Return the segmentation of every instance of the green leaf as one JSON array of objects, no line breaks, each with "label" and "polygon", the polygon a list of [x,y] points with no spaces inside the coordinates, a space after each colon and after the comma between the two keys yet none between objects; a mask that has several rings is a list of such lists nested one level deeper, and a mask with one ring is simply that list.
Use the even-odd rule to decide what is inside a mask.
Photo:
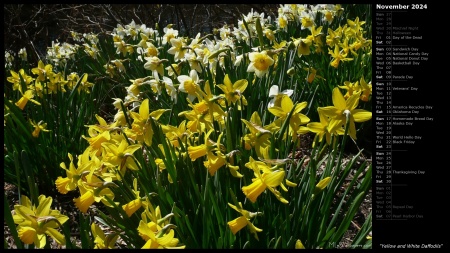
[{"label": "green leaf", "polygon": [[23,245],[21,240],[19,239],[18,235],[11,211],[9,206],[9,202],[5,191],[4,194],[4,218],[6,222],[6,223],[10,229],[10,231],[13,237],[15,245],[17,246],[17,249],[23,249]]}]

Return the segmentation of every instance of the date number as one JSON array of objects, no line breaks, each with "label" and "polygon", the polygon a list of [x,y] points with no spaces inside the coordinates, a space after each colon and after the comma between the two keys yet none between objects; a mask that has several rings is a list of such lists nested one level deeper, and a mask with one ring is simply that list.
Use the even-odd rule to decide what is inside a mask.
[{"label": "date number", "polygon": [[410,9],[427,9],[427,4],[412,4],[411,6],[412,8]]}]

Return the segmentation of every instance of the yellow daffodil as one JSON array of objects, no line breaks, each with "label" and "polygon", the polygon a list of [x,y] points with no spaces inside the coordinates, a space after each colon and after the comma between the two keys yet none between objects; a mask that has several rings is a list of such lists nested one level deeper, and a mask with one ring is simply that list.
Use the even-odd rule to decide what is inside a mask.
[{"label": "yellow daffodil", "polygon": [[33,102],[34,104],[41,105],[39,102],[33,99],[34,97],[34,93],[36,93],[32,90],[26,90],[25,93],[23,93],[21,98],[15,103],[22,111],[28,102],[29,101]]},{"label": "yellow daffodil", "polygon": [[365,102],[369,101],[370,96],[372,93],[372,84],[369,82],[368,84],[365,80],[363,75],[360,80],[361,92],[361,94],[360,99]]},{"label": "yellow daffodil", "polygon": [[63,215],[57,210],[51,210],[52,198],[41,195],[38,198],[39,203],[37,207],[32,204],[28,197],[22,195],[22,204],[14,206],[15,213],[13,216],[14,222],[18,225],[17,229],[20,240],[27,244],[34,244],[36,248],[43,248],[46,244],[46,234],[56,240],[57,243],[61,245],[65,245],[65,237],[57,229],[69,219],[67,216]]},{"label": "yellow daffodil", "polygon": [[114,199],[114,193],[108,187],[112,186],[117,188],[117,185],[112,182],[104,182],[99,179],[91,173],[84,177],[83,183],[78,186],[80,193],[80,197],[74,199],[73,201],[75,205],[81,212],[86,213],[90,206],[96,202],[101,202],[110,208],[114,206],[108,202],[105,197],[106,196],[112,200]]},{"label": "yellow daffodil", "polygon": [[104,161],[108,162],[115,166],[119,166],[120,171],[123,175],[125,173],[125,169],[128,168],[132,170],[138,170],[139,168],[136,163],[134,159],[131,157],[135,151],[141,148],[141,145],[135,144],[129,145],[124,138],[117,144],[109,142],[104,142],[101,144],[105,149],[106,153],[104,157]]},{"label": "yellow daffodil", "polygon": [[295,244],[295,249],[305,249],[304,245],[303,244],[300,239],[298,239]]},{"label": "yellow daffodil", "polygon": [[89,208],[95,201],[94,194],[92,190],[87,190],[84,186],[80,185],[79,187],[81,195],[81,196],[75,199],[74,200],[75,205],[81,212],[86,213]]},{"label": "yellow daffodil", "polygon": [[272,132],[266,129],[261,126],[262,122],[257,111],[252,114],[250,121],[243,119],[240,120],[246,125],[250,132],[243,137],[245,143],[245,147],[247,150],[254,147],[258,157],[269,158],[270,139]]},{"label": "yellow daffodil", "polygon": [[136,140],[149,146],[152,144],[153,130],[150,120],[151,117],[156,122],[164,112],[168,111],[168,109],[160,109],[150,112],[149,105],[149,99],[144,99],[140,105],[139,109],[139,113],[133,112],[130,113],[133,120],[131,132],[130,130],[126,131],[127,135],[134,140]]},{"label": "yellow daffodil", "polygon": [[[209,81],[206,81],[204,85],[203,92],[201,89],[200,91],[201,97],[202,97],[200,102],[198,103],[203,103],[207,106],[208,110],[207,111],[203,110],[202,113],[207,114],[205,113],[209,114],[209,118],[211,119],[210,123],[213,124],[212,120],[216,121],[221,126],[225,126],[225,122],[226,114],[223,110],[221,106],[219,105],[223,99],[222,95],[217,96],[212,93],[210,88]],[[246,105],[247,104],[245,99],[242,95],[244,105]],[[238,110],[240,107],[240,100],[236,100],[238,101]],[[236,84],[240,81],[238,81],[234,84]]]},{"label": "yellow daffodil", "polygon": [[253,203],[255,203],[260,194],[264,192],[268,188],[283,204],[287,204],[289,202],[284,198],[282,197],[280,192],[274,188],[280,186],[285,176],[285,171],[277,169],[273,170],[265,163],[260,161],[256,161],[250,156],[250,161],[244,165],[254,171],[255,178],[252,179],[252,183],[250,185],[242,187],[242,190],[246,197]]},{"label": "yellow daffodil", "polygon": [[70,191],[72,191],[76,189],[82,176],[83,169],[80,165],[77,169],[73,162],[73,158],[72,154],[68,153],[68,156],[70,160],[69,168],[68,170],[64,162],[60,162],[60,167],[66,171],[66,173],[67,177],[62,177],[60,176],[56,179],[55,184],[57,189],[59,193],[63,194],[67,194]]},{"label": "yellow daffodil", "polygon": [[83,135],[81,137],[88,141],[91,149],[91,152],[95,154],[96,156],[100,156],[102,151],[102,143],[111,140],[111,135],[109,130],[111,130],[113,126],[108,125],[104,119],[98,115],[95,115],[96,118],[99,123],[100,124],[92,125],[86,125],[87,128],[88,126],[88,133],[90,137],[87,137]]},{"label": "yellow daffodil", "polygon": [[95,223],[91,223],[91,229],[94,240],[95,246],[94,244],[94,249],[112,249],[116,248],[115,245],[116,242],[119,237],[119,235],[114,233],[110,234],[105,234],[101,228]]},{"label": "yellow daffodil", "polygon": [[159,207],[159,205],[155,210],[149,202],[145,211],[141,215],[142,219],[140,220],[138,228],[138,232],[141,237],[146,243],[142,247],[142,249],[183,249],[186,247],[184,245],[180,245],[179,239],[175,238],[175,233],[174,229],[176,226],[169,223],[169,219],[173,216],[173,213],[169,214],[162,218]]},{"label": "yellow daffodil", "polygon": [[208,170],[208,171],[211,176],[215,176],[214,175],[218,169],[227,164],[226,157],[226,156],[219,151],[216,151],[215,155],[212,151],[209,151],[207,155],[207,159],[208,160],[204,161],[204,165]]},{"label": "yellow daffodil", "polygon": [[365,21],[359,21],[359,17],[356,17],[355,20],[353,20],[347,19],[347,23],[348,25],[344,32],[347,37],[354,37],[361,33],[362,27],[365,23]]},{"label": "yellow daffodil", "polygon": [[69,74],[66,78],[67,82],[66,85],[70,91],[71,90],[76,86],[76,85],[79,79],[80,78],[76,72],[73,72]]},{"label": "yellow daffodil", "polygon": [[311,33],[311,34],[307,36],[307,39],[310,39],[314,44],[316,54],[317,53],[322,53],[323,42],[322,37],[325,34],[321,33],[323,26],[317,27],[313,24],[310,29]]},{"label": "yellow daffodil", "polygon": [[39,65],[31,70],[33,74],[38,75],[38,78],[35,80],[41,81],[45,81],[49,74],[53,72],[53,66],[50,64],[45,65],[42,60],[39,60],[38,64]]},{"label": "yellow daffodil", "polygon": [[166,136],[172,145],[178,148],[180,145],[179,140],[183,143],[185,142],[187,138],[192,133],[187,128],[186,124],[186,120],[183,120],[179,125],[178,127],[173,126],[169,125],[161,125],[163,133],[165,133]]},{"label": "yellow daffodil", "polygon": [[330,64],[332,66],[335,68],[337,68],[338,67],[340,62],[343,61],[351,61],[354,59],[352,58],[347,58],[347,53],[343,53],[345,52],[343,50],[339,50],[339,46],[337,45],[336,44],[333,52],[330,48],[329,50],[329,53],[333,59],[332,60]]},{"label": "yellow daffodil", "polygon": [[344,130],[345,129],[341,128],[336,129],[334,133],[328,131],[329,120],[328,117],[324,115],[322,111],[318,111],[320,122],[311,122],[307,124],[307,128],[312,132],[316,134],[314,141],[312,144],[312,147],[315,147],[316,142],[322,142],[324,135],[328,145],[331,145],[331,138],[332,134],[344,135]]},{"label": "yellow daffodil", "polygon": [[360,88],[359,83],[358,81],[354,82],[345,81],[343,86],[338,86],[338,87],[347,91],[345,95],[344,96],[345,99],[348,99],[351,95],[355,94],[359,94],[360,92]]},{"label": "yellow daffodil", "polygon": [[94,83],[89,82],[88,79],[88,75],[86,72],[83,76],[77,89],[79,94],[82,90],[83,91],[87,93],[90,93],[90,88],[94,86]]},{"label": "yellow daffodil", "polygon": [[223,133],[221,133],[218,138],[217,143],[214,144],[213,147],[209,148],[207,154],[207,159],[208,160],[204,161],[204,166],[208,169],[209,175],[214,176],[217,170],[222,167],[225,166],[228,168],[233,177],[234,177],[240,178],[244,176],[238,172],[239,168],[239,166],[235,166],[230,164],[227,159],[227,157],[230,157],[232,153],[230,151],[230,154],[226,155],[221,152],[226,148],[221,144],[221,139],[223,135]]},{"label": "yellow daffodil", "polygon": [[301,57],[303,55],[308,55],[311,53],[310,48],[312,42],[310,39],[306,38],[302,38],[294,40],[294,44],[297,48],[297,53],[298,57]]},{"label": "yellow daffodil", "polygon": [[330,47],[334,47],[339,44],[340,41],[343,35],[343,27],[339,26],[336,30],[332,30],[331,28],[328,28],[327,33],[326,40],[326,44]]},{"label": "yellow daffodil", "polygon": [[214,147],[211,143],[209,139],[210,134],[213,132],[213,128],[207,132],[204,138],[204,144],[202,144],[195,146],[189,146],[188,149],[188,153],[191,160],[191,161],[195,161],[198,158],[207,155],[208,151]]},{"label": "yellow daffodil", "polygon": [[331,181],[331,177],[325,177],[317,183],[314,190],[312,194],[312,197],[313,199],[327,187]]},{"label": "yellow daffodil", "polygon": [[355,94],[351,96],[346,100],[345,99],[338,87],[333,89],[332,98],[334,106],[320,107],[317,109],[326,116],[330,118],[330,121],[328,127],[328,132],[332,133],[340,128],[346,124],[346,115],[349,114],[349,127],[348,134],[354,139],[356,139],[356,131],[355,122],[364,122],[370,120],[372,117],[372,112],[367,111],[362,109],[355,109],[358,105],[359,99],[359,94]]},{"label": "yellow daffodil", "polygon": [[169,66],[165,68],[167,71],[169,77],[176,78],[179,74],[180,76],[182,64],[184,62],[180,62],[179,64],[174,63],[169,65]]},{"label": "yellow daffodil", "polygon": [[34,79],[34,78],[28,75],[27,74],[24,70],[25,69],[20,69],[18,73],[12,70],[10,70],[11,76],[7,78],[7,81],[13,84],[13,90],[19,90],[21,93],[22,91],[22,80],[24,81],[25,85],[25,87],[28,87]]},{"label": "yellow daffodil", "polygon": [[309,74],[308,75],[305,79],[308,83],[312,83],[316,78],[321,78],[319,79],[325,80],[327,80],[322,77],[323,76],[317,75],[317,72],[319,70],[314,69],[316,68],[311,67],[307,68],[304,68],[304,70],[308,71]]},{"label": "yellow daffodil", "polygon": [[227,204],[236,211],[241,214],[241,216],[235,219],[230,221],[227,223],[229,227],[234,235],[243,228],[247,226],[250,232],[250,233],[254,234],[255,238],[259,240],[257,233],[258,232],[262,232],[263,230],[259,228],[257,228],[254,224],[250,222],[250,219],[263,214],[260,212],[250,212],[246,210],[243,209],[241,202],[240,203],[239,201],[238,206],[236,206],[229,203]]},{"label": "yellow daffodil", "polygon": [[290,115],[289,124],[289,135],[291,135],[294,142],[296,141],[298,134],[303,134],[309,131],[306,127],[302,127],[302,125],[306,125],[311,120],[307,116],[299,112],[308,106],[306,101],[294,105],[291,99],[287,96],[283,96],[281,101],[280,106],[275,106],[268,108],[269,112],[278,117],[275,121],[277,125],[281,126],[291,112],[292,110],[292,115]]},{"label": "yellow daffodil", "polygon": [[228,74],[226,74],[224,78],[224,84],[220,84],[216,87],[220,88],[223,92],[227,101],[230,105],[235,103],[238,102],[240,109],[241,102],[240,102],[242,98],[242,101],[243,105],[247,105],[247,102],[244,96],[242,95],[246,88],[247,88],[248,82],[246,79],[237,80],[234,84],[231,81]]},{"label": "yellow daffodil", "polygon": [[132,190],[135,195],[136,198],[132,200],[126,204],[122,205],[122,207],[128,216],[129,217],[141,207],[143,203],[140,196],[139,197],[140,191],[137,190],[137,179],[135,178],[134,177],[133,184],[134,189]]},{"label": "yellow daffodil", "polygon": [[115,41],[114,42],[114,46],[117,48],[116,53],[117,54],[123,53],[122,54],[125,58],[129,52],[130,54],[134,52],[134,49],[132,45],[128,44],[124,41],[119,38],[119,40]]},{"label": "yellow daffodil", "polygon": [[[215,101],[219,98],[212,95],[208,95],[208,91],[205,94],[202,90],[201,93],[196,94],[203,94],[199,98],[199,102],[193,105],[188,99],[188,106],[194,110],[188,111],[184,111],[178,114],[178,116],[185,116],[188,120],[186,127],[192,132],[197,132],[201,133],[207,130],[213,129],[213,123],[214,121],[218,123],[222,126],[225,124],[224,119],[226,114]],[[206,87],[205,90],[208,90]]]},{"label": "yellow daffodil", "polygon": [[303,12],[304,16],[303,14],[301,20],[301,25],[302,29],[309,28],[313,26],[314,24],[314,17],[312,15],[305,12]]},{"label": "yellow daffodil", "polygon": [[46,132],[50,132],[52,130],[48,130],[46,129],[47,123],[43,123],[43,121],[39,121],[37,124],[32,120],[30,118],[30,122],[34,129],[32,133],[32,135],[34,138],[38,138],[39,136],[40,131]]}]

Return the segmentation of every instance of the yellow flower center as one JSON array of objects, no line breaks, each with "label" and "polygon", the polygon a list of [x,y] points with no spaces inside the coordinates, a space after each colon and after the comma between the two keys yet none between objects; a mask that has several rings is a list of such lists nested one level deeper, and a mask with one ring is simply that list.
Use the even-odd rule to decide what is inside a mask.
[{"label": "yellow flower center", "polygon": [[187,80],[186,82],[185,80],[184,87],[185,89],[188,94],[190,94],[194,95],[197,89],[197,85],[191,80]]},{"label": "yellow flower center", "polygon": [[255,68],[261,71],[264,71],[268,69],[269,65],[267,61],[266,62],[266,57],[263,55],[259,56],[258,57],[255,61],[254,64]]},{"label": "yellow flower center", "polygon": [[202,114],[205,112],[207,112],[209,108],[207,103],[204,101],[203,101],[199,103],[194,106],[196,110],[197,111]]}]

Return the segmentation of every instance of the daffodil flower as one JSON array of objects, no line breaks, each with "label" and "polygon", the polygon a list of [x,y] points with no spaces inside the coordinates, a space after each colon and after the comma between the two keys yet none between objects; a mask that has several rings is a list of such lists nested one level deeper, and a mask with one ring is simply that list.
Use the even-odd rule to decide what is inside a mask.
[{"label": "daffodil flower", "polygon": [[134,159],[130,157],[137,150],[141,148],[141,145],[135,144],[129,145],[125,139],[122,139],[118,145],[110,142],[105,142],[101,144],[105,149],[106,153],[104,157],[104,161],[110,163],[115,166],[119,166],[120,171],[123,175],[125,173],[125,169],[128,168],[132,170],[138,170],[139,168],[136,163]]},{"label": "daffodil flower", "polygon": [[268,108],[269,112],[278,117],[275,121],[277,125],[281,126],[281,125],[287,118],[292,110],[292,114],[289,119],[289,135],[291,135],[294,142],[296,141],[298,133],[299,135],[308,131],[306,127],[302,127],[302,125],[306,125],[310,120],[310,118],[299,112],[308,106],[306,101],[294,105],[291,99],[287,96],[283,96],[281,101],[280,106],[275,106]]},{"label": "daffodil flower", "polygon": [[227,164],[226,157],[226,156],[219,151],[216,151],[215,155],[212,151],[209,151],[207,155],[207,161],[204,161],[204,165],[208,170],[208,171],[211,176],[215,176],[214,175],[218,169]]},{"label": "daffodil flower", "polygon": [[308,83],[312,83],[316,78],[321,78],[319,79],[325,80],[327,80],[322,77],[323,76],[317,75],[317,72],[319,70],[314,69],[316,68],[311,67],[307,67],[303,69],[306,70],[307,70],[309,74],[308,75],[305,79]]},{"label": "daffodil flower", "polygon": [[188,153],[191,160],[191,161],[195,161],[198,158],[204,156],[208,154],[209,150],[213,149],[214,147],[209,139],[210,134],[213,132],[213,128],[206,133],[206,134],[204,138],[204,144],[202,144],[195,146],[189,146],[188,149]]},{"label": "daffodil flower", "polygon": [[190,131],[195,132],[199,132],[201,133],[207,130],[213,129],[213,122],[215,121],[219,123],[220,125],[224,125],[224,119],[226,115],[220,107],[220,106],[213,101],[218,99],[212,96],[208,100],[208,92],[204,93],[202,92],[199,94],[203,94],[203,99],[202,96],[197,104],[193,104],[188,100],[188,106],[194,110],[188,111],[184,111],[178,114],[178,116],[185,116],[188,120],[187,127]]},{"label": "daffodil flower", "polygon": [[34,97],[34,91],[32,90],[26,90],[25,93],[22,93],[22,97],[15,103],[22,111],[27,104],[29,100],[30,101],[38,105],[42,105],[39,102],[33,99]]},{"label": "daffodil flower", "polygon": [[261,78],[265,75],[267,75],[270,67],[274,64],[274,60],[267,54],[267,51],[264,51],[260,52],[255,52],[249,53],[249,57],[250,63],[247,69],[247,72],[255,72],[256,76],[260,78]]},{"label": "daffodil flower", "polygon": [[139,109],[139,113],[133,112],[130,113],[133,120],[132,127],[131,131],[127,130],[127,135],[131,138],[147,145],[151,147],[153,134],[153,129],[150,121],[151,119],[158,120],[162,114],[169,109],[160,109],[150,112],[149,105],[149,99],[144,99],[140,105]]},{"label": "daffodil flower", "polygon": [[325,177],[317,183],[314,190],[312,194],[312,197],[313,199],[327,187],[331,181],[331,177]]},{"label": "daffodil flower", "polygon": [[329,122],[329,118],[323,114],[323,112],[319,110],[318,115],[319,113],[319,116],[320,122],[311,122],[307,124],[307,128],[312,132],[316,134],[314,142],[312,143],[312,147],[315,147],[316,140],[318,143],[322,142],[324,135],[328,145],[331,145],[331,138],[332,134],[344,135],[344,129],[342,128],[337,128],[334,133],[330,132],[329,132],[328,128]]},{"label": "daffodil flower", "polygon": [[180,147],[179,139],[182,143],[183,143],[191,133],[187,128],[186,125],[186,120],[183,120],[179,125],[178,127],[173,126],[169,125],[161,125],[163,133],[165,133],[165,135],[170,142],[174,147]]},{"label": "daffodil flower", "polygon": [[173,38],[177,38],[178,36],[178,30],[174,30],[171,26],[171,24],[170,24],[164,28],[163,27],[164,36],[163,34],[162,44],[165,45]]},{"label": "daffodil flower", "polygon": [[337,30],[333,30],[330,28],[328,28],[327,33],[326,40],[326,44],[330,47],[334,47],[339,44],[340,41],[343,35],[343,29],[339,24],[339,27],[335,29]]},{"label": "daffodil flower", "polygon": [[152,74],[155,80],[158,82],[160,81],[160,77],[164,76],[164,67],[163,63],[167,61],[166,59],[159,59],[158,57],[154,56],[152,57],[146,57],[144,58],[148,61],[144,64],[144,68],[148,70],[152,71]]},{"label": "daffodil flower", "polygon": [[[138,232],[141,237],[146,243],[142,247],[142,249],[184,249],[186,245],[179,245],[179,239],[175,238],[175,233],[174,229],[176,226],[168,223],[168,219],[173,216],[173,214],[169,214],[162,218],[161,217],[159,206],[155,209],[149,203],[150,212],[147,208],[146,211],[141,214],[142,218],[139,223]],[[150,221],[147,219],[150,218]]]},{"label": "daffodil flower", "polygon": [[242,99],[243,105],[244,105],[248,104],[244,96],[242,95],[246,88],[247,88],[248,82],[247,80],[243,79],[237,81],[233,84],[230,79],[227,73],[224,78],[224,84],[220,84],[216,86],[221,89],[224,93],[226,99],[229,104],[233,104],[237,102],[238,102],[239,106],[238,110],[239,109],[241,105],[240,99]]},{"label": "daffodil flower", "polygon": [[84,169],[80,165],[77,169],[73,162],[73,158],[72,154],[68,153],[68,155],[70,162],[68,170],[64,162],[60,162],[60,167],[66,171],[66,173],[67,177],[62,177],[60,176],[56,179],[55,184],[57,189],[59,193],[63,194],[67,194],[70,190],[71,191],[75,190],[80,182]]},{"label": "daffodil flower", "polygon": [[65,245],[65,237],[57,229],[69,219],[67,216],[63,215],[57,210],[51,210],[52,198],[41,195],[38,198],[39,203],[37,207],[33,205],[28,197],[22,195],[22,204],[14,206],[15,213],[13,216],[14,222],[18,225],[17,229],[20,240],[27,244],[34,244],[36,248],[43,248],[46,244],[46,234],[54,239],[55,239],[58,244]]},{"label": "daffodil flower", "polygon": [[297,53],[298,57],[301,57],[303,55],[308,55],[311,53],[310,50],[310,46],[312,43],[312,41],[308,38],[302,38],[294,40],[294,44],[297,48]]},{"label": "daffodil flower", "polygon": [[45,81],[48,75],[53,72],[53,66],[50,64],[45,65],[42,60],[39,60],[38,65],[38,66],[32,69],[31,72],[36,75],[38,75],[37,81]]},{"label": "daffodil flower", "polygon": [[281,185],[285,175],[285,171],[277,169],[272,171],[272,168],[265,163],[260,161],[256,161],[250,156],[250,161],[244,165],[254,171],[255,178],[252,179],[252,183],[250,185],[242,187],[242,190],[246,197],[253,203],[255,203],[258,197],[268,188],[283,204],[287,204],[289,202],[284,198],[282,197],[280,192],[274,188]]},{"label": "daffodil flower", "polygon": [[91,228],[92,234],[94,238],[94,242],[95,244],[94,249],[112,249],[116,248],[115,245],[116,242],[119,237],[119,235],[114,233],[110,234],[105,234],[101,228],[95,223],[92,223]]},{"label": "daffodil flower", "polygon": [[88,75],[86,72],[83,76],[77,89],[79,94],[82,90],[83,91],[87,93],[90,93],[90,90],[89,90],[94,84],[88,81]]},{"label": "daffodil flower", "polygon": [[247,226],[250,232],[250,233],[254,234],[255,238],[259,240],[257,233],[258,232],[262,232],[263,230],[259,228],[257,228],[254,224],[250,222],[250,219],[263,214],[260,212],[250,212],[246,210],[243,209],[241,202],[240,203],[239,201],[238,206],[236,206],[229,203],[227,204],[236,211],[241,214],[241,216],[235,219],[230,221],[227,223],[229,227],[234,235],[243,228]]},{"label": "daffodil flower", "polygon": [[329,50],[329,53],[332,57],[333,58],[330,64],[332,67],[337,68],[339,65],[341,61],[351,61],[354,59],[352,58],[347,58],[347,52],[346,54],[343,50],[339,50],[339,47],[336,43],[334,50],[333,52],[330,48]]},{"label": "daffodil flower", "polygon": [[183,38],[173,38],[171,39],[170,40],[171,46],[168,50],[167,53],[174,55],[174,58],[175,62],[181,61],[181,60],[185,58],[185,54],[187,50],[186,46],[187,46],[184,42]]},{"label": "daffodil flower", "polygon": [[269,101],[268,106],[268,108],[270,108],[274,106],[281,106],[281,99],[284,97],[282,96],[287,96],[289,97],[293,94],[293,90],[291,89],[287,89],[280,92],[278,85],[272,85],[269,91],[269,97],[273,98]]},{"label": "daffodil flower", "polygon": [[349,114],[349,127],[348,134],[354,139],[356,139],[356,131],[355,122],[362,122],[370,120],[372,117],[372,112],[367,111],[362,109],[355,109],[358,105],[359,99],[359,94],[354,94],[346,100],[345,99],[338,87],[333,89],[332,98],[334,106],[320,107],[317,109],[326,116],[331,118],[328,127],[328,132],[332,133],[336,131],[346,123],[346,114]]},{"label": "daffodil flower", "polygon": [[12,70],[10,70],[11,76],[7,78],[7,81],[13,84],[13,90],[19,90],[21,93],[22,91],[22,80],[25,82],[26,86],[30,85],[34,78],[30,76],[25,73],[24,69],[20,69],[18,73]]},{"label": "daffodil flower", "polygon": [[248,151],[252,147],[254,147],[258,157],[269,158],[269,151],[271,143],[270,142],[270,137],[272,136],[272,132],[268,130],[261,126],[262,122],[257,111],[255,111],[252,115],[249,121],[242,119],[241,120],[247,127],[250,132],[243,137],[245,143],[245,147]]},{"label": "daffodil flower", "polygon": [[179,89],[181,91],[188,94],[188,98],[192,103],[197,96],[197,94],[199,89],[199,78],[196,70],[191,70],[189,76],[185,75],[179,75],[176,79],[180,82]]},{"label": "daffodil flower", "polygon": [[76,206],[81,212],[86,213],[90,206],[96,202],[101,202],[110,208],[114,206],[108,202],[105,197],[106,196],[112,200],[114,197],[114,193],[108,187],[112,186],[117,187],[117,185],[112,182],[102,182],[95,176],[90,173],[86,178],[86,182],[84,182],[78,186],[81,196],[73,200]]},{"label": "daffodil flower", "polygon": [[47,123],[43,123],[43,121],[39,121],[37,124],[32,120],[30,118],[30,122],[34,129],[32,133],[32,135],[34,138],[38,138],[39,136],[40,131],[46,132],[50,132],[52,130],[48,130],[46,129]]},{"label": "daffodil flower", "polygon": [[351,95],[355,94],[359,94],[360,92],[360,88],[359,83],[358,81],[354,82],[345,81],[343,86],[337,86],[342,89],[347,90],[346,94],[344,96],[345,99],[348,99]]},{"label": "daffodil flower", "polygon": [[135,199],[132,200],[126,204],[122,205],[122,207],[128,216],[129,217],[134,213],[142,206],[143,202],[141,199],[140,195],[140,191],[137,190],[137,179],[135,178],[134,177],[133,184],[134,189],[132,190],[135,195]]},{"label": "daffodil flower", "polygon": [[172,102],[173,100],[175,104],[177,103],[178,95],[177,90],[173,84],[172,80],[169,78],[164,76],[163,79],[163,83],[167,93],[170,97]]},{"label": "daffodil flower", "polygon": [[372,84],[369,82],[368,84],[365,80],[363,75],[360,80],[361,90],[361,95],[360,99],[365,102],[367,102],[368,101],[370,96],[372,93]]},{"label": "daffodil flower", "polygon": [[295,249],[305,249],[304,245],[303,244],[300,239],[298,239],[295,244]]},{"label": "daffodil flower", "polygon": [[87,137],[83,135],[81,137],[88,141],[90,146],[91,152],[98,156],[100,156],[102,151],[102,143],[105,142],[109,141],[111,139],[111,135],[109,130],[111,130],[112,126],[108,125],[105,120],[101,117],[97,115],[95,115],[96,118],[99,123],[100,124],[92,125],[86,125],[87,128],[88,126],[88,133],[90,137]]},{"label": "daffodil flower", "polygon": [[359,17],[356,17],[354,21],[349,19],[347,19],[347,23],[348,25],[346,30],[345,28],[345,33],[346,37],[356,37],[361,32],[362,28],[362,27],[365,23],[365,21],[359,21]]}]

